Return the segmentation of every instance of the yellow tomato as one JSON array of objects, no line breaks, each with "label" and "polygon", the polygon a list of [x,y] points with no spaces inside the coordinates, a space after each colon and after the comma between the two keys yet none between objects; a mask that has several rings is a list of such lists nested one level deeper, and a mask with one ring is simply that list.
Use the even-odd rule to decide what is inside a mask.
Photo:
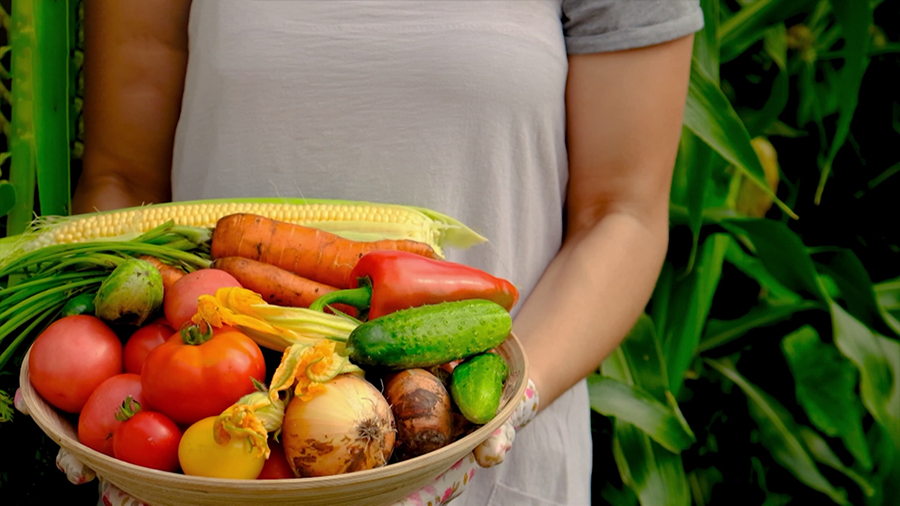
[{"label": "yellow tomato", "polygon": [[221,478],[244,479],[256,479],[260,473],[265,463],[265,458],[260,450],[251,448],[249,442],[244,438],[232,438],[228,444],[219,444],[215,441],[213,433],[213,426],[217,416],[212,416],[200,420],[189,427],[184,433],[180,442],[178,450],[179,461],[184,474],[189,475]]}]

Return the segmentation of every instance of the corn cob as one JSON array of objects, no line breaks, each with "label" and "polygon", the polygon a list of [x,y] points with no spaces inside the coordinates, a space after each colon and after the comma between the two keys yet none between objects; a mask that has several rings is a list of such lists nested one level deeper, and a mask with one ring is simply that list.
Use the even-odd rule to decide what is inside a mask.
[{"label": "corn cob", "polygon": [[273,219],[314,227],[355,240],[410,239],[429,244],[439,256],[443,256],[443,245],[463,249],[487,240],[458,221],[443,214],[424,208],[400,205],[335,200],[272,198],[245,198],[241,199],[221,199],[168,203],[66,217],[46,217],[38,220],[27,234],[0,243],[0,265],[12,254],[19,254],[53,244],[63,244],[89,241],[133,238],[171,219],[178,225],[212,228],[221,216],[238,212],[258,214]]}]

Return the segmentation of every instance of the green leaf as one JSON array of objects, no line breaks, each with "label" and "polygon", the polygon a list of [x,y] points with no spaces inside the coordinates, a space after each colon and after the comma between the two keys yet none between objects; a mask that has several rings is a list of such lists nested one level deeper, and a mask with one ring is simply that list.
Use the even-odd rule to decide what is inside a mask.
[{"label": "green leaf", "polygon": [[765,30],[763,40],[765,53],[778,68],[778,73],[773,83],[766,102],[761,110],[743,113],[747,129],[752,137],[762,135],[782,113],[787,105],[790,92],[789,87],[790,78],[787,68],[787,56],[786,29],[784,24],[779,24]]},{"label": "green leaf", "polygon": [[649,438],[643,431],[628,423],[616,421],[613,439],[613,454],[623,482],[636,493],[642,506],[687,506],[691,504],[689,487],[680,455],[670,452]]},{"label": "green leaf", "polygon": [[879,332],[900,337],[900,327],[893,318],[885,318],[886,314],[879,304],[872,281],[865,267],[852,250],[846,249],[835,251],[830,251],[818,254],[813,257],[817,264],[820,271],[826,273],[836,284],[846,305],[848,311],[865,325]]},{"label": "green leaf", "polygon": [[725,345],[742,337],[752,330],[769,326],[790,319],[795,313],[816,309],[825,309],[822,304],[812,301],[800,301],[795,303],[775,304],[771,305],[767,304],[758,306],[752,309],[745,315],[733,320],[710,319],[707,323],[706,332],[696,351],[699,354]]},{"label": "green leaf", "polygon": [[[870,501],[866,501],[869,506],[893,506],[896,497],[900,497],[900,450],[892,442],[888,431],[880,425],[876,424],[869,431],[868,438],[876,471],[871,479],[876,489],[875,497]],[[888,362],[894,364],[900,364],[900,342],[879,336],[879,342],[885,351]],[[888,412],[900,413],[900,375],[895,374],[892,394],[888,404]]]},{"label": "green leaf", "polygon": [[[638,427],[622,420],[613,419],[613,454],[623,482],[637,495],[642,506],[658,504],[686,506],[690,504],[689,490],[683,465],[680,455],[667,450],[653,440]],[[665,365],[652,321],[643,314],[623,342],[601,365],[601,374],[627,385],[640,387],[650,395],[660,401],[667,400]]]},{"label": "green leaf", "polygon": [[706,238],[701,248],[700,260],[690,275],[675,284],[668,313],[669,317],[669,324],[665,330],[664,353],[670,391],[677,396],[681,388],[684,376],[694,358],[696,349],[700,341],[720,278],[725,252],[731,239],[727,234],[713,234]]},{"label": "green leaf", "polygon": [[843,474],[855,482],[866,497],[871,497],[875,494],[875,490],[871,483],[863,476],[852,469],[846,467],[830,448],[825,440],[809,427],[799,426],[799,432],[800,436],[805,446],[816,461],[826,465]]},{"label": "green leaf", "polygon": [[802,299],[800,295],[783,284],[767,270],[758,257],[749,254],[740,247],[737,242],[731,241],[726,252],[726,260],[746,275],[759,283],[761,290],[761,297],[775,304],[799,303]]},{"label": "green leaf", "polygon": [[813,262],[800,238],[783,223],[767,219],[757,219],[739,220],[722,221],[722,226],[737,236],[746,235],[752,243],[757,255],[771,275],[791,291],[823,301],[828,300],[818,279]]},{"label": "green leaf", "polygon": [[607,481],[600,491],[600,496],[608,503],[613,506],[637,506],[637,498],[634,494],[631,489],[627,488],[619,489]]},{"label": "green leaf", "polygon": [[830,437],[839,437],[850,452],[865,470],[870,470],[872,466],[862,422],[865,411],[855,391],[857,383],[857,370],[840,353],[836,348],[822,342],[813,327],[806,325],[782,339],[782,349],[794,377],[796,398],[814,426]]},{"label": "green leaf", "polygon": [[699,64],[711,78],[714,82],[719,83],[719,39],[717,34],[720,4],[720,0],[700,0],[700,6],[704,16],[704,28],[695,36],[694,43],[693,53]]},{"label": "green leaf", "polygon": [[688,478],[694,503],[698,506],[705,506],[711,503],[712,497],[712,489],[717,484],[723,482],[724,478],[721,472],[715,467],[696,469],[689,473]]},{"label": "green leaf", "polygon": [[721,23],[718,30],[721,47],[721,62],[729,62],[745,51],[762,37],[766,29],[774,24],[782,22],[799,13],[806,11],[808,7],[819,0],[757,0],[745,6],[736,13]]},{"label": "green leaf", "polygon": [[770,453],[775,461],[791,472],[797,479],[811,488],[826,495],[837,504],[848,504],[845,491],[834,487],[820,472],[798,437],[795,423],[789,412],[774,399],[748,381],[728,362],[707,359],[705,362],[740,387],[747,397],[751,416],[759,427],[760,441]]},{"label": "green leaf", "polygon": [[856,319],[835,302],[831,302],[831,308],[834,343],[844,356],[848,358],[858,368],[860,375],[860,394],[863,404],[876,421],[886,429],[895,446],[900,450],[900,401],[894,393],[895,379],[900,372],[900,363],[889,361],[886,348],[882,345],[885,338],[875,333]]},{"label": "green leaf", "polygon": [[692,432],[673,411],[670,407],[660,402],[641,387],[624,383],[598,374],[592,374],[587,378],[591,405],[593,410],[606,416],[613,417],[618,421],[628,422],[642,430],[655,441],[671,452],[678,453],[690,447],[696,440]]},{"label": "green leaf", "polygon": [[15,189],[12,184],[5,180],[0,180],[0,216],[4,216],[12,210],[16,202],[16,194]]},{"label": "green leaf", "polygon": [[857,105],[863,77],[869,62],[867,53],[869,41],[869,27],[874,23],[871,9],[868,3],[855,0],[830,0],[835,18],[842,32],[844,43],[844,64],[840,72],[839,91],[836,96],[839,100],[839,115],[835,133],[830,145],[828,153],[821,169],[821,175],[815,197],[815,204],[820,203],[826,182],[830,174],[833,162],[839,150],[843,145],[850,131],[850,124]]},{"label": "green leaf", "polygon": [[694,57],[692,63],[688,94],[684,115],[684,125],[758,186],[789,216],[797,219],[797,215],[778,198],[767,184],[761,163],[750,142],[750,135],[729,101],[716,83],[705,72]]},{"label": "green leaf", "polygon": [[713,168],[713,151],[699,139],[689,129],[683,129],[678,154],[676,169],[685,175],[678,180],[684,180],[683,199],[688,211],[689,217],[688,226],[692,233],[692,244],[686,268],[682,276],[690,272],[693,268],[699,244],[700,230],[702,226],[707,192],[710,185]]}]

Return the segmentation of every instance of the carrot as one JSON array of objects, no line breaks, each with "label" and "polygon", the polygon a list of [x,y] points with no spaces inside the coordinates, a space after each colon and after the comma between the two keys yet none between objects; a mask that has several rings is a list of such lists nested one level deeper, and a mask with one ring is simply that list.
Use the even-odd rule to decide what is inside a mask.
[{"label": "carrot", "polygon": [[431,258],[439,258],[431,247],[424,243],[406,239],[401,240],[355,241],[314,228],[282,222],[251,214],[237,213],[222,217],[216,224],[211,243],[211,255],[213,259],[231,256],[239,256],[271,264],[303,277],[337,288],[349,288],[351,283],[351,271],[364,254],[377,250],[398,250],[411,252]]},{"label": "carrot", "polygon": [[[281,306],[308,308],[310,304],[320,296],[336,290],[336,288],[299,276],[281,268],[273,265],[242,257],[223,257],[213,260],[211,267],[227,272],[237,279],[241,286],[258,294],[268,303]],[[342,304],[334,304],[335,308],[350,315],[356,315],[356,308]]]},{"label": "carrot", "polygon": [[175,282],[186,274],[182,269],[165,263],[155,257],[148,255],[144,255],[137,257],[147,261],[154,265],[161,274],[163,281],[163,291],[165,294]]}]

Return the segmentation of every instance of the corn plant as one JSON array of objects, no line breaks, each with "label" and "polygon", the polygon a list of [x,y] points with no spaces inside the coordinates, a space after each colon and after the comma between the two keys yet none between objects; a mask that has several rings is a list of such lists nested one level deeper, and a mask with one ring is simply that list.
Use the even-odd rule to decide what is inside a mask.
[{"label": "corn plant", "polygon": [[[617,505],[756,504],[894,504],[900,489],[900,278],[873,280],[858,253],[866,248],[823,242],[811,231],[831,198],[857,202],[900,170],[897,160],[865,169],[875,177],[856,188],[831,188],[835,174],[860,172],[860,159],[853,121],[870,59],[899,52],[874,21],[875,14],[897,8],[876,0],[701,0],[707,25],[696,35],[684,126],[671,195],[670,251],[648,307],[627,338],[589,380],[595,430],[595,477],[608,481],[594,491],[595,501]],[[878,274],[896,273],[897,243],[890,243],[886,257],[895,261]],[[778,164],[778,154],[791,153],[792,167]],[[818,223],[819,228],[838,229],[837,225]],[[815,170],[800,170],[801,161]],[[900,134],[896,118],[892,134]]]}]

